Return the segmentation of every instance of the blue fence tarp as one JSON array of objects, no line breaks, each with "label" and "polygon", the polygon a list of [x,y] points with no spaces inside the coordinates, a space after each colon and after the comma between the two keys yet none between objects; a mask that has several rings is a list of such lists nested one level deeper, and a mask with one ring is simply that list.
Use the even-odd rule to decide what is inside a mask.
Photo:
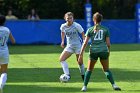
[{"label": "blue fence tarp", "polygon": [[[47,20],[33,21],[23,20],[20,20],[16,21],[8,21],[7,20],[6,25],[11,31],[16,40],[16,43],[19,44],[60,44],[61,42],[61,33],[60,28],[61,24],[65,22],[64,20]],[[111,37],[111,43],[137,43],[137,38],[136,21],[134,20],[104,20],[102,23],[103,25],[108,27],[110,31]],[[84,20],[76,20],[76,22],[80,23],[83,27],[85,30],[86,28],[86,21]]]},{"label": "blue fence tarp", "polygon": [[102,23],[102,24],[108,27],[110,31],[110,36],[112,44],[113,43],[136,43],[137,41],[137,36],[136,21],[134,20],[107,20]]}]

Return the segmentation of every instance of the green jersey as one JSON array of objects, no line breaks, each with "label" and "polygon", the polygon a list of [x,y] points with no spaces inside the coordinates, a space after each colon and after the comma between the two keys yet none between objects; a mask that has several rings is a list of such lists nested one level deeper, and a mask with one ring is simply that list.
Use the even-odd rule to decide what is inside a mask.
[{"label": "green jersey", "polygon": [[95,26],[89,28],[86,33],[85,36],[86,36],[90,37],[91,41],[90,49],[90,53],[106,52],[108,52],[108,48],[106,42],[106,37],[107,37],[111,36],[109,34],[109,30],[105,27],[101,25],[98,25],[96,26],[97,30],[98,31],[94,30]]}]

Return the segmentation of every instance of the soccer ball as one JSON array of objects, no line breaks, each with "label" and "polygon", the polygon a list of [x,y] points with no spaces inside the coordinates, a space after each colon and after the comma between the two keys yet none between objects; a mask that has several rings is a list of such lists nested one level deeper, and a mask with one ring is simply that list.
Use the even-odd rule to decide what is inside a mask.
[{"label": "soccer ball", "polygon": [[70,78],[71,77],[65,74],[62,74],[59,79],[60,79],[61,82],[68,82]]}]

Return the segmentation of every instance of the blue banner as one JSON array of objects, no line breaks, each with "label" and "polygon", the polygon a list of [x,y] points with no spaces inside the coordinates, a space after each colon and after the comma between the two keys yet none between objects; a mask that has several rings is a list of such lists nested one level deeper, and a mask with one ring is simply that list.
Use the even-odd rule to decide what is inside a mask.
[{"label": "blue banner", "polygon": [[136,15],[137,19],[136,17],[137,21],[137,42],[139,42],[140,44],[140,4],[137,4],[136,7]]},{"label": "blue banner", "polygon": [[88,4],[85,4],[85,12],[86,24],[86,30],[90,27],[92,26],[92,5],[90,3],[86,3]]},{"label": "blue banner", "polygon": [[[64,20],[46,20],[34,21],[22,20],[19,20],[15,21],[8,21],[7,20],[6,25],[11,31],[16,40],[16,43],[19,44],[60,44],[61,42],[61,33],[60,28],[61,24],[65,22]],[[120,43],[137,43],[137,37],[138,33],[136,24],[136,20],[103,20],[101,24],[109,28],[110,32],[110,35],[111,43],[115,44]],[[86,32],[86,21],[84,20],[74,20],[77,22],[80,23]]]}]

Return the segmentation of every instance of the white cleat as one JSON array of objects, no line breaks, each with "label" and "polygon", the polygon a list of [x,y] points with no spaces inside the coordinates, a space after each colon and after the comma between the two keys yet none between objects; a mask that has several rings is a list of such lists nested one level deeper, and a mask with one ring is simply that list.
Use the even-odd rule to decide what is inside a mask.
[{"label": "white cleat", "polygon": [[85,87],[84,85],[81,90],[81,91],[85,92],[87,89],[86,85]]},{"label": "white cleat", "polygon": [[117,91],[121,91],[121,87],[120,89],[117,85],[113,84],[115,85],[112,85],[113,89]]}]

